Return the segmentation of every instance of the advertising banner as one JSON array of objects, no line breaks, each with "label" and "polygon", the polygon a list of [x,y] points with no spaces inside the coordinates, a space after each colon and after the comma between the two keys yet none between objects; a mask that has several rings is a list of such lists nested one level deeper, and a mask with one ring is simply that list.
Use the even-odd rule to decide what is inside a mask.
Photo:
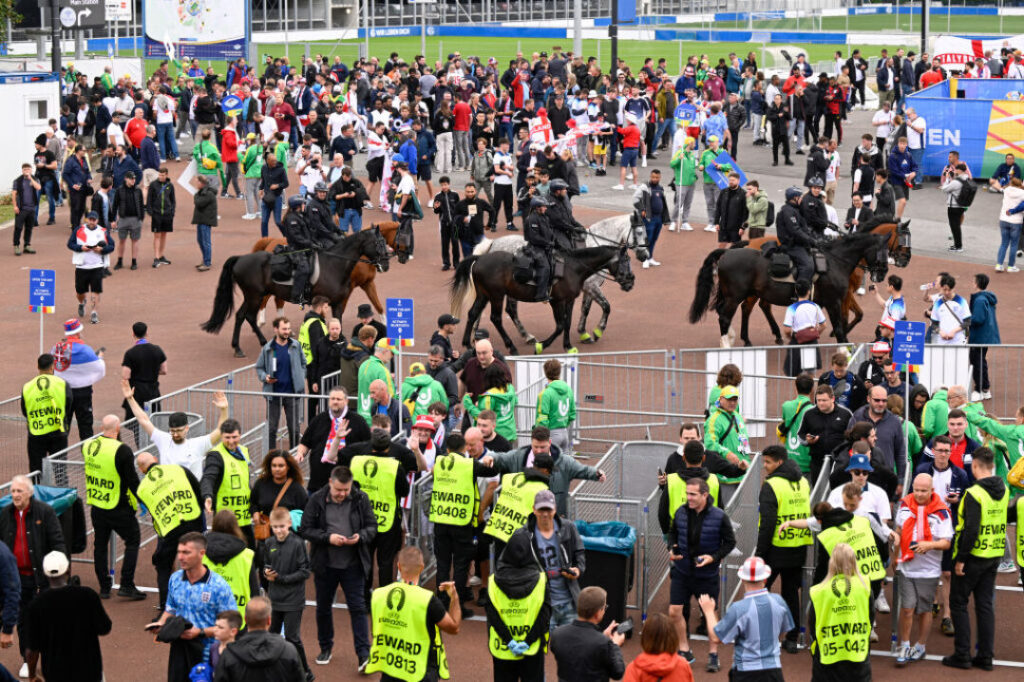
[{"label": "advertising banner", "polygon": [[183,61],[194,57],[204,60],[230,60],[246,56],[249,39],[249,3],[242,0],[143,0],[143,24],[145,39],[145,55],[149,58],[166,58],[171,52],[171,47],[176,58]]}]

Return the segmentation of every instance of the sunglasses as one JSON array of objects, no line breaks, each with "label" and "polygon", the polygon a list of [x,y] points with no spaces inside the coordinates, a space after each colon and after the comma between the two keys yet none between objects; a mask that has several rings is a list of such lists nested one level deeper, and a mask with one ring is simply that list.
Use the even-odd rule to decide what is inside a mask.
[{"label": "sunglasses", "polygon": [[851,470],[851,474],[855,476],[865,476],[869,475],[869,472],[864,470]]}]

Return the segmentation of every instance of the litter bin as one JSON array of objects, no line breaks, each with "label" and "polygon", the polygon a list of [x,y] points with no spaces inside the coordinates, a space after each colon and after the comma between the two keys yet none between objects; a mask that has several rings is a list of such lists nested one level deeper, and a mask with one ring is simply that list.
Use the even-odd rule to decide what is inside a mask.
[{"label": "litter bin", "polygon": [[[74,509],[78,500],[78,493],[76,489],[35,485],[33,497],[50,505],[58,516],[67,549],[70,554],[84,551],[84,511],[80,502],[77,510]],[[0,498],[0,509],[4,509],[13,502],[9,494]],[[80,544],[81,550],[77,548]]]},{"label": "litter bin", "polygon": [[590,523],[577,520],[576,524],[584,545],[586,560],[586,569],[580,580],[581,587],[596,586],[603,588],[607,593],[607,607],[604,619],[600,625],[603,630],[613,619],[621,623],[626,617],[626,606],[629,592],[632,588],[634,577],[634,564],[633,557],[636,547],[637,535],[635,529],[625,523],[615,521],[595,522]]}]

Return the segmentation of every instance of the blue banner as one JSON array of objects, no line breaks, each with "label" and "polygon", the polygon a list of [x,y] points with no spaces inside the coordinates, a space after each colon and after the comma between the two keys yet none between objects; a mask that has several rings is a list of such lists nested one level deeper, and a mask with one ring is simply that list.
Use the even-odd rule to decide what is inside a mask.
[{"label": "blue banner", "polygon": [[248,47],[250,40],[250,3],[227,0],[217,2],[213,0],[141,0],[144,40],[144,54],[145,58],[164,59],[174,58],[183,62],[192,58],[203,60],[232,60],[248,57]]},{"label": "blue banner", "polygon": [[233,94],[225,96],[221,103],[222,110],[224,111],[225,116],[233,116],[237,118],[241,116],[243,100],[239,96]]},{"label": "blue banner", "polygon": [[683,102],[677,106],[674,112],[675,121],[677,126],[685,128],[693,126],[698,114],[696,107],[688,102]]}]

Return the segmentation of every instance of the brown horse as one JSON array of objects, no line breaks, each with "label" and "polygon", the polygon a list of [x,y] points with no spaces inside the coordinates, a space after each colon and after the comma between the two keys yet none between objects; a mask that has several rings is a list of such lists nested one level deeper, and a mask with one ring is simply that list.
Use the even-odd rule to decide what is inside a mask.
[{"label": "brown horse", "polygon": [[[911,255],[909,229],[900,230],[897,223],[884,223],[872,229],[870,233],[888,236],[887,244],[888,250],[895,262],[896,267],[905,268],[909,263]],[[841,306],[841,318],[846,325],[847,335],[863,318],[863,310],[860,306],[855,292],[861,286],[863,274],[858,268],[851,273],[847,290]],[[760,301],[755,297],[750,297],[742,303],[743,326],[741,336],[746,337],[746,323],[754,306],[758,304],[768,321],[777,344],[782,344],[781,332],[771,313],[771,305],[765,301]],[[767,243],[779,243],[776,236],[765,236],[740,243],[747,248],[759,250]],[[849,320],[851,311],[854,319]]]},{"label": "brown horse", "polygon": [[[363,289],[378,314],[384,314],[384,306],[381,301],[375,285],[376,267],[366,262],[358,262],[352,271],[350,279],[352,293],[358,288]],[[407,262],[409,253],[407,242],[397,239],[399,223],[391,221],[375,224],[371,224],[369,228],[378,227],[388,246],[397,253],[399,264]],[[287,244],[284,238],[265,237],[258,240],[254,245],[252,252],[266,251],[272,253],[277,246]],[[262,299],[257,324],[262,325],[265,320],[265,309],[271,297],[267,295]],[[281,315],[285,302],[274,296],[277,313],[276,317]],[[341,309],[343,313],[350,296],[346,296],[341,302]]]}]

